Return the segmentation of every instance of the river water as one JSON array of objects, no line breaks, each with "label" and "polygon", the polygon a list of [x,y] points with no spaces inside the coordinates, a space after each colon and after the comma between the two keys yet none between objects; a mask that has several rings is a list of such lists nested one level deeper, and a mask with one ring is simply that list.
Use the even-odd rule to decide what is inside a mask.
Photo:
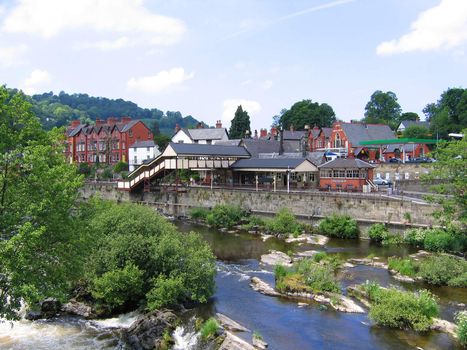
[{"label": "river water", "polygon": [[[272,268],[259,264],[260,256],[272,249],[287,252],[291,251],[320,250],[339,255],[343,258],[364,257],[373,254],[384,259],[390,256],[404,256],[415,251],[405,247],[382,247],[362,241],[331,239],[325,247],[306,244],[289,243],[273,238],[264,241],[259,237],[243,233],[232,234],[187,223],[176,223],[180,230],[186,232],[193,230],[199,232],[212,248],[217,258],[216,293],[210,302],[185,315],[187,326],[179,328],[175,337],[177,341],[176,349],[196,349],[195,334],[188,324],[192,315],[207,317],[217,312],[224,314],[240,323],[252,331],[259,332],[268,343],[270,349],[298,350],[296,349],[413,349],[418,347],[424,349],[457,349],[456,343],[446,334],[435,332],[425,334],[381,328],[372,325],[367,315],[342,313],[313,304],[304,307],[292,300],[265,296],[249,288],[250,277],[257,276],[273,285],[274,279]],[[127,314],[117,318],[100,321],[87,321],[72,317],[38,322],[20,321],[13,324],[6,323],[0,324],[0,349],[126,349],[119,339],[119,332],[113,327],[130,325],[137,315]],[[410,284],[398,282],[385,270],[366,266],[358,266],[345,272],[341,283],[344,293],[346,286],[368,280],[377,281],[385,286],[394,285],[409,289],[429,288],[422,284]],[[467,293],[466,289],[441,287],[430,289],[440,298],[441,318],[452,320],[455,312],[461,309],[460,303],[467,304]],[[246,340],[251,342],[251,332],[237,334]]]}]

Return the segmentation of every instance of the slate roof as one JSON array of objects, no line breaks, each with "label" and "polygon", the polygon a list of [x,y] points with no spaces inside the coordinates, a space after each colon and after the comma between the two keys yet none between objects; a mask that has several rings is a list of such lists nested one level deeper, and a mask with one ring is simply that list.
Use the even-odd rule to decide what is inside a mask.
[{"label": "slate roof", "polygon": [[398,130],[402,124],[405,128],[406,128],[412,125],[417,125],[425,127],[429,129],[430,128],[430,124],[429,121],[419,121],[407,120],[403,120],[399,125]]},{"label": "slate roof", "polygon": [[251,157],[247,150],[243,147],[239,146],[233,146],[211,145],[199,144],[177,143],[171,143],[169,144],[176,153],[180,155],[218,156],[246,157]]},{"label": "slate roof", "polygon": [[353,147],[358,147],[360,142],[363,141],[379,140],[388,139],[393,139],[397,137],[388,125],[378,124],[349,123],[341,123],[341,128],[345,133],[349,141]]},{"label": "slate roof", "polygon": [[123,124],[120,124],[122,123],[117,124],[119,131],[124,132],[128,131],[130,129],[136,124],[140,121],[138,120],[133,120],[127,123]]},{"label": "slate roof", "polygon": [[283,133],[283,139],[286,140],[297,140],[297,141],[303,138],[304,137],[306,137],[307,131],[296,131],[284,130]]},{"label": "slate roof", "polygon": [[243,141],[240,139],[233,139],[229,140],[222,140],[218,141],[215,143],[216,145],[231,146],[239,146],[241,141]]},{"label": "slate roof", "polygon": [[[66,134],[70,137],[76,136],[81,131],[85,134],[89,135],[94,129],[97,133],[98,132],[102,129],[106,131],[111,131],[114,126],[114,125],[110,125],[106,124],[99,126],[85,124],[81,124],[76,127],[70,130],[68,130],[68,134]],[[139,120],[133,120],[127,123],[119,123],[115,124],[115,125],[121,133],[122,132],[126,132],[131,129],[134,125],[141,121]]]},{"label": "slate roof", "polygon": [[231,165],[231,169],[241,169],[239,168],[248,169],[266,168],[277,169],[294,169],[305,161],[305,158],[271,158],[267,159],[251,158],[249,159],[242,159],[237,161]]},{"label": "slate roof", "polygon": [[330,138],[332,133],[332,128],[327,128],[323,127],[322,130],[322,131],[324,134],[325,138]]},{"label": "slate roof", "polygon": [[223,138],[226,134],[227,133],[225,128],[203,128],[199,129],[184,129],[185,132],[189,135],[191,139],[195,141],[198,140],[219,140]]},{"label": "slate roof", "polygon": [[131,147],[129,148],[141,148],[154,147],[155,145],[154,141],[150,140],[146,140],[148,141],[138,141],[129,146]]},{"label": "slate roof", "polygon": [[308,152],[306,158],[311,161],[314,165],[318,166],[326,162],[325,153],[327,152]]},{"label": "slate roof", "polygon": [[278,153],[280,146],[280,142],[276,140],[256,139],[242,139],[241,144],[247,149],[251,156],[255,158],[259,157],[259,153]]},{"label": "slate roof", "polygon": [[355,168],[359,168],[357,169],[366,168],[375,168],[375,166],[356,158],[350,159],[340,158],[336,158],[317,167],[321,169],[328,168],[335,169],[339,169],[346,168],[344,169]]}]

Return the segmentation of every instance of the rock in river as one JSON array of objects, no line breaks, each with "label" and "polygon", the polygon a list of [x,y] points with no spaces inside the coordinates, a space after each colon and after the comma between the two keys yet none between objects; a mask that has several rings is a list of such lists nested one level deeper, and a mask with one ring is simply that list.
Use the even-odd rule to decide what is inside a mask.
[{"label": "rock in river", "polygon": [[261,256],[261,262],[265,264],[274,265],[281,265],[289,267],[292,266],[292,259],[286,254],[282,252],[273,250],[269,250],[269,254],[265,254]]}]

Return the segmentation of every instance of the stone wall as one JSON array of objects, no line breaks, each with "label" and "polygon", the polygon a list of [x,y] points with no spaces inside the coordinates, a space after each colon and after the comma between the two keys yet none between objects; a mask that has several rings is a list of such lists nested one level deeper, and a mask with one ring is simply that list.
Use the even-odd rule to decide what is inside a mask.
[{"label": "stone wall", "polygon": [[334,214],[347,214],[361,222],[384,222],[397,225],[429,226],[435,224],[432,214],[436,207],[435,205],[386,197],[378,194],[334,193],[321,192],[299,193],[242,191],[227,189],[187,188],[185,192],[167,192],[133,193],[118,191],[115,185],[110,184],[88,183],[82,191],[83,200],[95,194],[106,199],[116,201],[131,201],[153,206],[168,215],[188,215],[191,208],[198,207],[212,208],[217,204],[223,203],[239,205],[257,214],[272,215],[278,212],[282,208],[287,207],[296,215],[304,219],[310,220],[317,219]]},{"label": "stone wall", "polygon": [[431,163],[408,163],[404,164],[390,163],[380,163],[374,170],[374,177],[377,177],[377,174],[380,174],[381,178],[386,178],[386,174],[389,174],[389,179],[394,182],[396,179],[396,174],[399,174],[399,180],[418,180],[422,174],[430,172],[431,168]]}]

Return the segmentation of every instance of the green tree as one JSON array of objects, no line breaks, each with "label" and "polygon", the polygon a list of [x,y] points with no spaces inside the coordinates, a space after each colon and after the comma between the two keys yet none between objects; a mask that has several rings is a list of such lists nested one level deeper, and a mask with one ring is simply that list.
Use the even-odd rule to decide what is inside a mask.
[{"label": "green tree", "polygon": [[304,129],[305,124],[311,127],[315,125],[322,127],[331,127],[334,122],[336,121],[335,114],[331,106],[325,103],[319,104],[318,102],[314,102],[310,99],[297,102],[288,110],[282,110],[279,122],[282,127],[286,129],[290,128],[292,125],[297,130]]},{"label": "green tree", "polygon": [[163,152],[169,143],[170,143],[171,139],[169,136],[162,134],[158,134],[160,135],[154,135],[154,141],[156,145],[157,145],[160,152]]},{"label": "green tree", "polygon": [[411,112],[403,112],[400,117],[400,121],[415,121],[419,120],[419,115],[417,113]]},{"label": "green tree", "polygon": [[250,118],[247,111],[244,111],[241,105],[239,105],[231,122],[231,126],[229,132],[229,137],[232,139],[237,139],[246,137],[246,131],[251,137]]},{"label": "green tree", "polygon": [[433,135],[437,135],[441,138],[448,138],[448,134],[454,132],[459,132],[467,127],[467,89],[457,88],[450,88],[442,94],[439,100],[435,103],[428,104],[423,111],[430,122],[430,127]]},{"label": "green tree", "polygon": [[47,133],[41,129],[39,122],[31,111],[31,107],[22,93],[10,94],[6,88],[0,86],[0,262],[0,317],[15,318],[22,299],[30,305],[46,297],[65,298],[72,281],[80,276],[82,263],[82,254],[86,240],[81,234],[75,216],[70,215],[77,199],[78,189],[82,184],[82,177],[77,175],[76,168],[67,164],[63,156],[64,130],[55,129]]},{"label": "green tree", "polygon": [[415,124],[409,126],[404,130],[403,135],[404,138],[422,138],[420,139],[427,138],[431,138],[431,135],[429,129],[424,126]]},{"label": "green tree", "polygon": [[367,123],[382,123],[390,125],[392,129],[396,128],[400,120],[401,112],[401,108],[397,100],[396,94],[390,91],[384,92],[377,90],[371,95],[370,100],[365,107],[365,116],[364,121]]},{"label": "green tree", "polygon": [[[441,141],[434,153],[434,157],[438,160],[433,163],[433,170],[428,174],[424,176],[424,180],[429,184],[434,180],[441,180],[441,183],[432,187],[443,196],[438,196],[432,199],[439,202],[444,210],[440,213],[445,225],[452,223],[453,220],[459,220],[464,227],[467,223],[467,183],[466,179],[467,159],[467,137],[459,140],[445,141]],[[462,130],[465,136],[467,129]]]}]

